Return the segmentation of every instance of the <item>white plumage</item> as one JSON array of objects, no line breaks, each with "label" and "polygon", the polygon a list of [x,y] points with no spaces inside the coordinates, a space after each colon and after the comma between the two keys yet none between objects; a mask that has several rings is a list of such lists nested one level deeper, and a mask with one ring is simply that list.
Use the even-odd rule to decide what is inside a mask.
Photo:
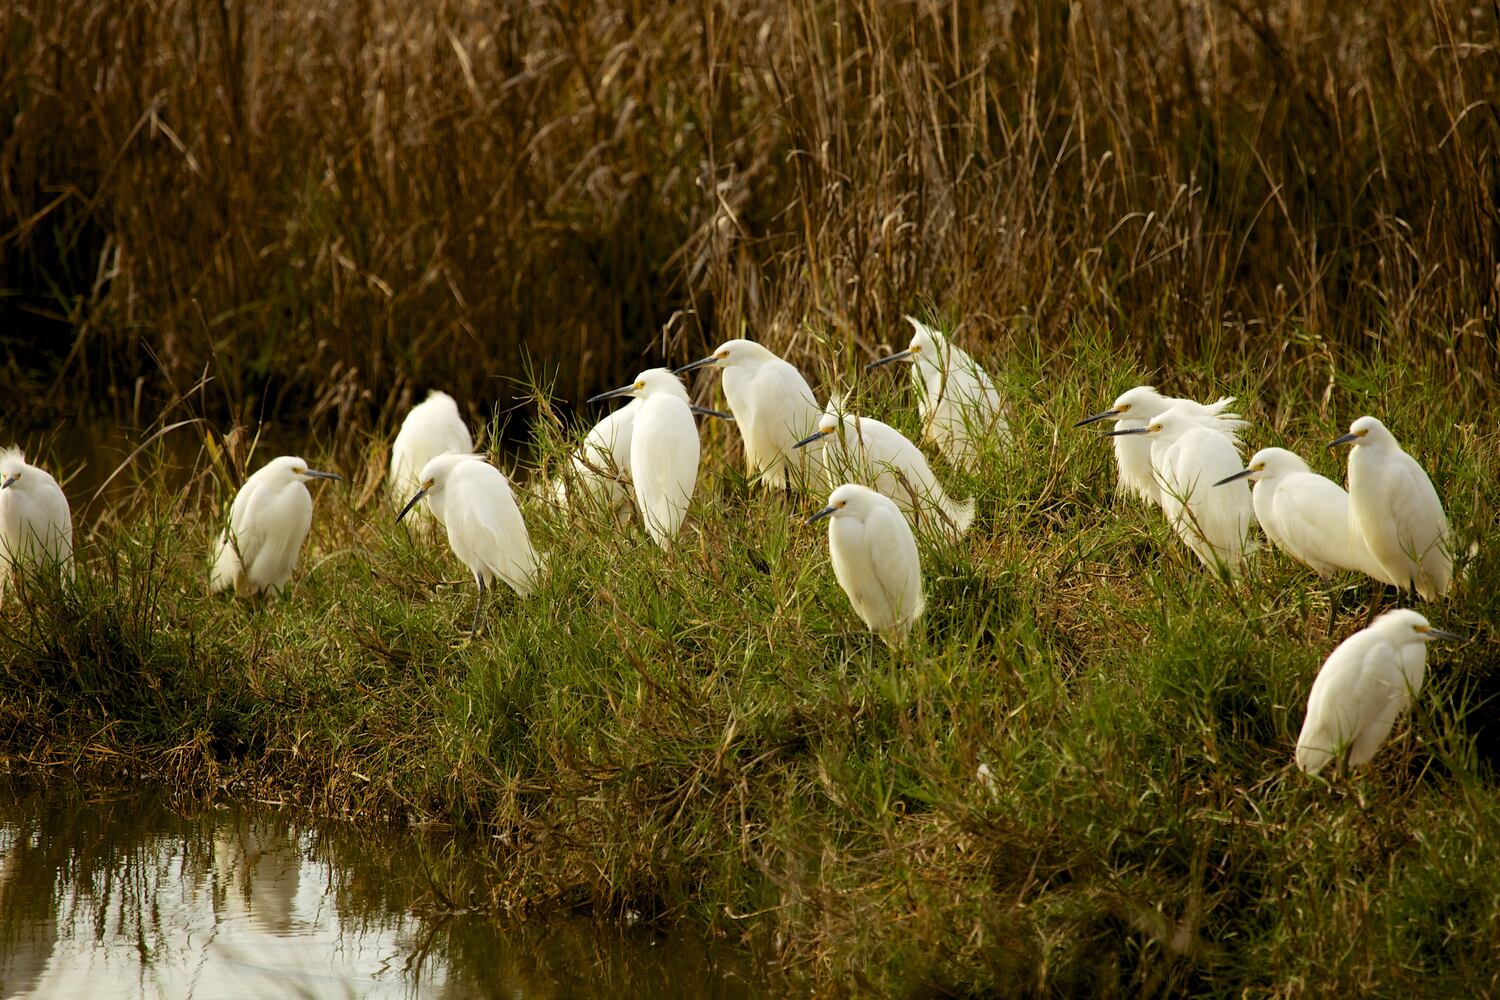
[{"label": "white plumage", "polygon": [[842,398],[831,400],[820,418],[817,430],[797,446],[822,449],[822,463],[830,489],[844,481],[859,482],[892,499],[905,514],[935,517],[941,529],[955,538],[967,531],[974,518],[974,500],[953,501],[936,478],[920,449],[900,432],[881,421],[844,412]]},{"label": "white plumage", "polygon": [[643,407],[643,399],[633,398],[630,402],[608,414],[591,428],[577,452],[569,459],[570,480],[560,477],[552,481],[551,491],[554,500],[559,506],[568,500],[570,486],[577,487],[572,498],[598,505],[612,514],[622,527],[631,517],[631,447],[635,422]]},{"label": "white plumage", "polygon": [[897,639],[904,639],[925,606],[919,557],[915,539],[903,514],[893,501],[868,487],[845,483],[831,492],[828,505],[808,519],[809,524],[829,517],[829,547],[835,575],[857,613],[870,630]]},{"label": "white plumage", "polygon": [[413,407],[405,418],[392,446],[388,485],[392,501],[400,505],[419,488],[420,471],[431,459],[444,453],[467,454],[473,451],[472,437],[459,412],[456,402],[448,394],[433,390],[425,401]]},{"label": "white plumage", "polygon": [[981,451],[979,438],[992,434],[1001,444],[1009,439],[1008,424],[1002,412],[1002,400],[990,377],[970,355],[949,341],[943,333],[907,315],[914,332],[907,349],[871,363],[867,368],[899,361],[913,362],[913,375],[919,394],[919,412],[923,425],[923,436],[935,446],[953,466],[973,472]]},{"label": "white plumage", "polygon": [[1349,497],[1341,486],[1313,472],[1297,454],[1281,448],[1265,448],[1253,455],[1246,469],[1218,485],[1244,478],[1251,482],[1253,508],[1259,525],[1276,547],[1324,578],[1342,571],[1356,571],[1390,583],[1359,535],[1351,530]]},{"label": "white plumage", "polygon": [[309,469],[301,457],[284,456],[273,459],[246,480],[232,502],[228,524],[217,540],[210,575],[211,591],[218,592],[233,586],[238,594],[258,594],[268,591],[281,591],[293,572],[312,520],[312,499],[305,483],[313,479],[341,479],[336,474]]},{"label": "white plumage", "polygon": [[1343,641],[1326,660],[1312,686],[1303,727],[1298,737],[1295,757],[1298,768],[1315,775],[1331,761],[1345,756],[1349,765],[1355,767],[1368,763],[1388,735],[1396,719],[1405,712],[1422,687],[1425,677],[1426,644],[1437,639],[1458,639],[1455,635],[1432,628],[1425,617],[1414,611],[1399,608],[1382,614],[1374,623]]},{"label": "white plumage", "polygon": [[633,384],[593,397],[594,401],[620,396],[633,396],[639,404],[630,436],[629,467],[635,498],[646,531],[661,547],[667,548],[680,529],[695,489],[700,456],[698,431],[684,386],[678,377],[663,367],[641,372]]},{"label": "white plumage", "polygon": [[69,504],[57,480],[45,470],[27,463],[18,447],[0,451],[0,604],[3,601],[10,577],[30,566],[47,566],[65,571],[70,579],[72,575],[72,525]]},{"label": "white plumage", "polygon": [[507,477],[479,455],[449,453],[432,458],[420,471],[418,488],[397,517],[398,522],[424,496],[437,519],[445,525],[451,549],[473,575],[479,590],[471,632],[477,631],[484,593],[498,578],[523,598],[532,590],[541,566]]},{"label": "white plumage", "polygon": [[[1111,408],[1078,421],[1074,426],[1080,427],[1102,420],[1114,420],[1119,431],[1145,428],[1153,420],[1170,409],[1194,416],[1202,427],[1218,430],[1238,445],[1238,430],[1248,423],[1227,409],[1234,401],[1234,397],[1224,397],[1210,404],[1201,404],[1189,399],[1163,396],[1151,386],[1142,385],[1132,388],[1116,398]],[[1118,488],[1160,506],[1160,488],[1151,466],[1151,438],[1132,435],[1121,435],[1113,438],[1118,475]]]},{"label": "white plumage", "polygon": [[1389,430],[1373,416],[1363,416],[1354,421],[1349,432],[1332,443],[1352,445],[1347,468],[1352,526],[1386,574],[1385,579],[1404,589],[1414,588],[1427,601],[1447,592],[1453,579],[1448,519],[1434,487],[1419,463],[1403,450]]},{"label": "white plumage", "polygon": [[796,368],[761,345],[739,338],[720,345],[713,354],[676,370],[678,374],[706,365],[723,369],[723,392],[743,438],[748,470],[768,486],[784,487],[803,461],[808,467],[801,474],[816,472],[816,456],[805,456],[794,449],[796,443],[815,428],[821,412],[810,386]]}]

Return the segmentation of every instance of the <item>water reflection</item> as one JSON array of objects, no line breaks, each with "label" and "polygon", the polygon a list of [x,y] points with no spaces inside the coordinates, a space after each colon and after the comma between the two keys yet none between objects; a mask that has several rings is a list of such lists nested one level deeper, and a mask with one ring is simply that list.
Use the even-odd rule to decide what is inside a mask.
[{"label": "water reflection", "polygon": [[623,935],[582,922],[500,926],[479,916],[434,920],[413,915],[412,907],[424,898],[424,871],[414,841],[303,825],[284,813],[266,809],[207,809],[185,816],[149,794],[93,799],[58,789],[26,791],[0,784],[0,997],[285,997],[416,996],[601,997],[627,995],[738,997],[760,993],[745,955],[707,942],[635,932]]}]

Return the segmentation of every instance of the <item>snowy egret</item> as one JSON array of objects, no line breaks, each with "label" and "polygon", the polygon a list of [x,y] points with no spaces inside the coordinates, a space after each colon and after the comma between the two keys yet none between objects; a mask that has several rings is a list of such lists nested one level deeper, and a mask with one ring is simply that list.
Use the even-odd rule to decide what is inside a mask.
[{"label": "snowy egret", "polygon": [[1305,462],[1293,452],[1280,448],[1265,448],[1255,453],[1245,469],[1214,484],[1220,487],[1245,478],[1251,482],[1253,507],[1257,521],[1273,543],[1293,559],[1306,565],[1323,578],[1342,571],[1355,571],[1392,583],[1370,553],[1361,536],[1351,528],[1349,497],[1342,487],[1327,478],[1312,472]]},{"label": "snowy egret", "polygon": [[647,532],[662,548],[667,548],[682,524],[695,487],[700,457],[699,436],[686,390],[680,379],[663,367],[642,371],[632,384],[592,397],[589,403],[627,395],[640,399],[640,410],[634,418],[630,444],[629,471],[638,507]]},{"label": "snowy egret", "polygon": [[65,569],[71,578],[72,566],[72,525],[69,504],[57,480],[45,470],[27,463],[20,449],[11,448],[0,452],[0,603],[3,603],[9,577],[30,565],[42,565]]},{"label": "snowy egret", "polygon": [[237,594],[259,594],[269,590],[281,592],[295,567],[301,548],[311,524],[313,501],[305,483],[315,479],[342,480],[338,474],[311,469],[302,458],[286,455],[272,460],[248,478],[233,499],[228,525],[217,541],[210,577],[212,593],[234,586]]},{"label": "snowy egret", "polygon": [[1425,599],[1432,599],[1448,591],[1453,576],[1447,515],[1431,482],[1419,463],[1403,450],[1389,430],[1373,416],[1362,416],[1353,422],[1349,432],[1328,445],[1353,444],[1348,462],[1348,487],[1352,524],[1390,580],[1403,589],[1415,589]]},{"label": "snowy egret", "polygon": [[445,525],[451,549],[473,574],[479,590],[470,634],[477,632],[486,589],[498,578],[523,598],[531,591],[541,563],[532,545],[523,518],[506,476],[479,455],[446,453],[431,459],[419,473],[418,489],[395,518],[398,523],[424,496],[436,519]]},{"label": "snowy egret", "polygon": [[914,331],[907,349],[866,364],[866,370],[898,361],[912,361],[914,379],[919,391],[919,413],[922,419],[924,436],[956,467],[972,472],[981,450],[975,438],[984,433],[995,434],[1002,442],[1008,439],[1008,424],[1002,412],[1001,397],[987,373],[962,349],[950,343],[944,334],[910,316],[906,316]]},{"label": "snowy egret", "polygon": [[1159,504],[1171,527],[1208,568],[1223,565],[1232,576],[1238,572],[1249,549],[1247,535],[1253,516],[1249,487],[1241,481],[1217,488],[1212,485],[1243,469],[1235,442],[1219,430],[1202,425],[1200,413],[1189,407],[1174,407],[1154,418],[1146,427],[1117,429],[1107,433],[1112,436],[1142,435],[1152,439],[1151,465],[1160,487]]},{"label": "snowy egret", "polygon": [[897,430],[878,420],[856,416],[843,410],[843,398],[835,397],[829,403],[819,421],[817,431],[797,443],[796,447],[816,447],[824,450],[823,463],[831,488],[846,479],[863,483],[895,501],[905,514],[940,512],[943,529],[955,538],[963,534],[973,522],[974,506],[972,499],[961,503],[950,498],[931,470],[921,450]]},{"label": "snowy egret", "polygon": [[798,462],[794,444],[817,425],[821,411],[807,382],[796,368],[758,343],[737,338],[721,344],[712,354],[675,370],[675,375],[709,365],[723,370],[723,388],[726,399],[743,438],[748,468],[768,486],[788,486],[790,470]]},{"label": "snowy egret", "polygon": [[1311,688],[1305,721],[1297,741],[1295,757],[1298,768],[1315,775],[1332,760],[1343,759],[1353,768],[1367,763],[1387,737],[1396,719],[1408,708],[1425,681],[1426,643],[1441,639],[1458,640],[1462,637],[1432,627],[1424,616],[1412,610],[1398,609],[1383,613],[1374,623],[1345,639],[1326,659]]},{"label": "snowy egret", "polygon": [[807,525],[829,517],[829,547],[835,575],[855,609],[870,630],[898,640],[905,638],[924,606],[920,565],[916,541],[903,514],[893,501],[868,487],[846,483],[832,491],[828,505],[807,519]]},{"label": "snowy egret", "polygon": [[[1227,412],[1235,397],[1223,397],[1210,404],[1201,404],[1189,399],[1163,396],[1153,386],[1141,385],[1122,393],[1107,410],[1083,418],[1072,426],[1081,427],[1103,420],[1115,420],[1117,430],[1142,429],[1158,416],[1170,409],[1178,408],[1197,415],[1202,426],[1218,429],[1238,444],[1237,430],[1247,423],[1236,414]],[[1152,472],[1151,457],[1152,442],[1149,438],[1131,435],[1114,436],[1114,448],[1117,465],[1119,488],[1136,495],[1154,505],[1160,505],[1160,486]]]},{"label": "snowy egret", "polygon": [[403,422],[392,446],[388,486],[393,503],[401,503],[418,488],[420,471],[432,458],[444,453],[466,454],[473,451],[473,440],[453,398],[445,393],[435,390],[430,392],[426,400],[411,409]]},{"label": "snowy egret", "polygon": [[[642,398],[632,398],[630,402],[602,418],[588,432],[578,450],[570,457],[567,474],[553,478],[548,488],[553,502],[558,506],[566,504],[570,497],[570,487],[577,486],[571,497],[601,506],[615,517],[617,524],[622,527],[631,519],[630,450],[635,420],[644,404]],[[692,404],[690,408],[694,414],[729,420],[730,414]]]}]

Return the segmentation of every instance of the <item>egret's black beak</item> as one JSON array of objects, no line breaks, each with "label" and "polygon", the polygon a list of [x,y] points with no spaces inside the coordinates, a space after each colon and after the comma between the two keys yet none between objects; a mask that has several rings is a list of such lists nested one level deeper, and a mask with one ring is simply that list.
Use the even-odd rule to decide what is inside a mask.
[{"label": "egret's black beak", "polygon": [[690,411],[698,415],[713,417],[732,422],[734,419],[730,414],[710,408],[699,406],[695,404],[690,404]]},{"label": "egret's black beak", "polygon": [[807,445],[819,440],[824,437],[826,432],[819,430],[805,438],[796,442],[793,447],[799,449]]},{"label": "egret's black beak", "polygon": [[868,363],[865,367],[867,371],[884,365],[899,361],[908,359],[914,354],[910,349],[895,353]]},{"label": "egret's black beak", "polygon": [[343,477],[338,474],[330,472],[310,469],[306,469],[305,474],[309,478],[323,479],[337,481],[343,481]]},{"label": "egret's black beak", "polygon": [[0,489],[10,488],[19,478],[19,474],[14,474],[3,479],[3,482],[0,482]]},{"label": "egret's black beak", "polygon": [[1348,433],[1328,443],[1327,448],[1332,448],[1358,440],[1359,435],[1352,433]]},{"label": "egret's black beak", "polygon": [[1142,427],[1140,428],[1118,429],[1105,432],[1099,436],[1114,436],[1139,435],[1148,433],[1149,428]]},{"label": "egret's black beak", "polygon": [[433,484],[429,483],[421,488],[404,506],[396,518],[396,523],[400,523],[406,515],[428,492]]},{"label": "egret's black beak", "polygon": [[607,391],[589,398],[584,402],[589,403],[594,403],[623,396],[629,395],[635,391],[635,386],[632,382],[632,384]]},{"label": "egret's black beak", "polygon": [[1111,418],[1119,415],[1118,411],[1111,409],[1103,412],[1090,415],[1078,421],[1072,427],[1077,428],[1082,427],[1096,422],[1102,420]]},{"label": "egret's black beak", "polygon": [[1455,633],[1433,627],[1429,627],[1426,631],[1427,635],[1437,639],[1452,641],[1462,641],[1465,637]]},{"label": "egret's black beak", "polygon": [[714,364],[720,359],[715,355],[710,355],[673,370],[673,374],[679,375],[696,369],[702,367]]},{"label": "egret's black beak", "polygon": [[835,513],[836,509],[833,505],[829,505],[809,517],[804,521],[805,525],[811,525],[818,521]]},{"label": "egret's black beak", "polygon": [[1213,486],[1222,486],[1249,476],[1252,474],[1253,470],[1249,469],[1245,469],[1214,483]]}]

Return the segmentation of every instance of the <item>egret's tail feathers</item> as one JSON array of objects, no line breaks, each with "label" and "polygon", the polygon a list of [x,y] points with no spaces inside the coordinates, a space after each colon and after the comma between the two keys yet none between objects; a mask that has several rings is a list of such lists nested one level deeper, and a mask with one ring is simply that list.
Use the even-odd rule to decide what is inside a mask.
[{"label": "egret's tail feathers", "polygon": [[215,557],[210,573],[210,592],[215,593],[234,587],[243,570],[239,555],[225,531],[219,538],[215,551]]},{"label": "egret's tail feathers", "polygon": [[956,501],[944,496],[942,504],[943,510],[952,526],[952,531],[955,538],[963,535],[972,525],[975,515],[975,500],[971,497],[963,501]]}]

